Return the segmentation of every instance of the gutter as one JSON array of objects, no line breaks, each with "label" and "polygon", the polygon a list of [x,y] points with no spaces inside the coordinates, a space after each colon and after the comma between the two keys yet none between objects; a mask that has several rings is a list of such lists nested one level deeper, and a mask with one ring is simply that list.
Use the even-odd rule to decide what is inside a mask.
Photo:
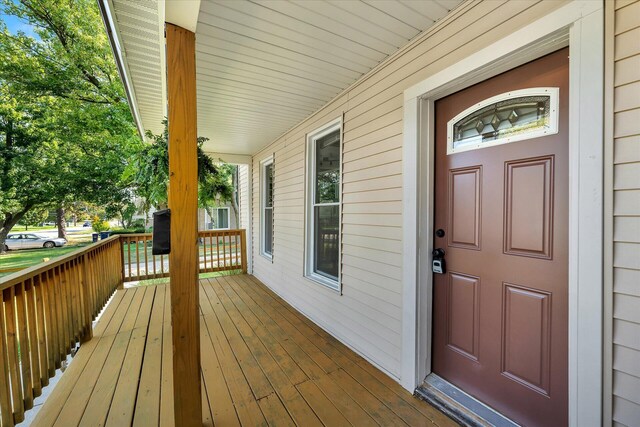
[{"label": "gutter", "polygon": [[120,77],[124,87],[129,107],[140,136],[144,141],[145,137],[145,132],[138,109],[134,91],[129,77],[120,46],[111,7],[108,0],[97,0],[101,15]]}]

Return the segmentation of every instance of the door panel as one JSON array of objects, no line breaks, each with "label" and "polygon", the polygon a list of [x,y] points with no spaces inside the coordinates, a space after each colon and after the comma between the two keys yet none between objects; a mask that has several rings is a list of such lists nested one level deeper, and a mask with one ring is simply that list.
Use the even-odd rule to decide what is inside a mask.
[{"label": "door panel", "polygon": [[[434,237],[434,248],[443,248],[448,270],[447,274],[434,274],[432,368],[434,372],[520,424],[527,426],[562,426],[568,423],[568,101],[568,49],[563,49],[435,102],[435,197],[434,230],[444,229],[444,237]],[[447,122],[471,106],[494,96],[516,90],[542,87],[559,88],[558,133],[484,148],[447,154]],[[494,109],[502,122],[474,125],[483,132],[502,129],[509,117],[517,116],[502,104]],[[491,118],[493,113],[484,111],[481,116]],[[525,112],[533,114],[535,104]]]},{"label": "door panel", "polygon": [[505,243],[504,252],[513,255],[533,256],[542,258],[551,259],[552,236],[553,190],[554,156],[547,156],[538,158],[505,162],[505,217],[504,228]]},{"label": "door panel", "polygon": [[477,360],[479,332],[479,283],[478,278],[457,273],[452,272],[449,274],[448,317],[448,345],[453,349],[473,360]]},{"label": "door panel", "polygon": [[550,362],[549,358],[550,340],[550,293],[522,287],[512,284],[504,283],[503,311],[503,331],[502,344],[503,348],[501,370],[504,375],[545,395],[549,395]]},{"label": "door panel", "polygon": [[462,248],[473,249],[480,249],[480,210],[481,200],[480,196],[481,180],[481,166],[454,170],[449,171],[449,193],[448,197],[449,203],[449,216],[448,220],[449,236],[449,245]]}]

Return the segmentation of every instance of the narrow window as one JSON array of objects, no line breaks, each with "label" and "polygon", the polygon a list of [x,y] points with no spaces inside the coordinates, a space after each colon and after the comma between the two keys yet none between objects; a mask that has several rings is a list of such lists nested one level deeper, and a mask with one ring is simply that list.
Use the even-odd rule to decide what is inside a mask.
[{"label": "narrow window", "polygon": [[261,162],[261,236],[261,254],[266,257],[272,259],[273,253],[273,177],[274,169],[273,156]]},{"label": "narrow window", "polygon": [[213,208],[211,211],[212,218],[208,214],[205,210],[205,221],[207,224],[207,228],[212,229],[229,229],[229,219],[230,211],[228,207],[221,207],[217,208]]},{"label": "narrow window", "polygon": [[305,272],[306,276],[336,291],[340,291],[340,220],[341,174],[341,122],[338,120],[309,135],[307,151],[308,180],[307,184],[306,253]]},{"label": "narrow window", "polygon": [[229,229],[229,208],[225,207],[221,208],[217,208],[217,217],[216,228],[219,229]]}]

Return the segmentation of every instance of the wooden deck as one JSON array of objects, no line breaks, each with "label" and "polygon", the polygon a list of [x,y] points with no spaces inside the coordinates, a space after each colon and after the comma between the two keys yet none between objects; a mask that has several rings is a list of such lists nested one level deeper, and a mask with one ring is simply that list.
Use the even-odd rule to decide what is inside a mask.
[{"label": "wooden deck", "polygon": [[[200,281],[203,425],[235,426],[290,425],[307,426],[372,425],[447,426],[456,424],[434,408],[415,398],[396,383],[295,310],[251,275],[235,275]],[[33,425],[42,426],[108,425],[113,426],[138,425],[142,426],[173,425],[172,361],[169,287],[162,285],[127,289],[116,293],[96,326],[93,339],[83,345],[38,414]]]}]

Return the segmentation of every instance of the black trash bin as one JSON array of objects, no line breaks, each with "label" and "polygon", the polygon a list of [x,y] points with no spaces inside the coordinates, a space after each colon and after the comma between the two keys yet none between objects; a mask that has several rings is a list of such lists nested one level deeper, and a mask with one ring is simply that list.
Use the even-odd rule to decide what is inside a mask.
[{"label": "black trash bin", "polygon": [[100,232],[100,238],[101,240],[104,239],[108,238],[110,235],[110,231],[102,231],[104,232]]},{"label": "black trash bin", "polygon": [[98,241],[99,233],[92,233],[92,242],[94,242],[94,243]]}]

